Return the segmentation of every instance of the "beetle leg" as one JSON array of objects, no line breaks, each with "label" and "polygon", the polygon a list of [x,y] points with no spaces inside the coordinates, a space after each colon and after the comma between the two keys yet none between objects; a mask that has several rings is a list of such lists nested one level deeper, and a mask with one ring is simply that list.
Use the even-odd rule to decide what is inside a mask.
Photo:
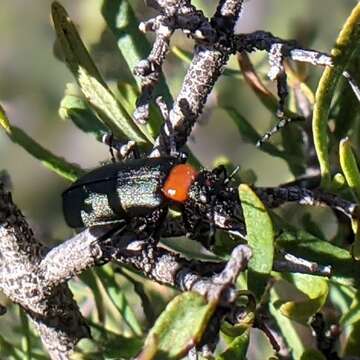
[{"label": "beetle leg", "polygon": [[217,176],[223,175],[223,176],[226,180],[227,176],[227,172],[226,167],[222,164],[219,165],[212,170],[211,172]]},{"label": "beetle leg", "polygon": [[[113,224],[115,225],[108,230],[105,234],[98,238],[90,246],[93,252],[97,252],[97,245],[101,245],[100,246],[102,253],[102,263],[104,264],[108,262],[113,258],[114,248],[119,248],[119,242],[117,241],[125,231],[127,228],[127,224],[124,224],[124,222],[119,222]],[[98,228],[103,228],[105,224],[99,224],[94,226],[90,227],[90,232],[96,232]],[[106,224],[111,226],[111,223]],[[100,263],[97,264],[100,265]]]},{"label": "beetle leg", "polygon": [[164,120],[165,126],[163,126],[161,131],[164,133],[162,138],[167,140],[168,142],[169,143],[163,148],[168,149],[170,157],[179,157],[179,152],[177,151],[176,144],[174,136],[174,132],[172,124],[169,118],[169,109],[162,96],[158,96],[156,99],[156,103],[161,113]]},{"label": "beetle leg", "polygon": [[184,222],[181,216],[175,218],[165,219],[161,231],[161,236],[165,238],[168,237],[177,237],[184,236],[186,235],[186,231]]},{"label": "beetle leg", "polygon": [[[130,139],[127,143],[120,142],[119,140],[115,139],[112,133],[103,135],[102,142],[109,146],[109,150],[112,162],[114,163],[118,160],[123,161],[132,158],[136,158],[134,159],[140,158],[139,150],[138,150],[136,142]],[[114,150],[117,152],[115,156]]]},{"label": "beetle leg", "polygon": [[163,225],[166,219],[167,215],[167,208],[161,208],[154,211],[151,215],[143,217],[138,217],[133,219],[130,226],[136,234],[138,238],[156,246],[160,239],[163,228]]}]

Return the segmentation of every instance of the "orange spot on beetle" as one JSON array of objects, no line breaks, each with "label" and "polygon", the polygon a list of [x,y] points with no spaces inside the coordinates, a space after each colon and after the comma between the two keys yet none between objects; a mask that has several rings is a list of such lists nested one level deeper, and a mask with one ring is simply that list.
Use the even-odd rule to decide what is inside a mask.
[{"label": "orange spot on beetle", "polygon": [[171,170],[163,186],[162,190],[165,196],[169,199],[180,203],[185,202],[188,198],[188,192],[197,175],[197,171],[189,164],[180,164],[174,166]]}]

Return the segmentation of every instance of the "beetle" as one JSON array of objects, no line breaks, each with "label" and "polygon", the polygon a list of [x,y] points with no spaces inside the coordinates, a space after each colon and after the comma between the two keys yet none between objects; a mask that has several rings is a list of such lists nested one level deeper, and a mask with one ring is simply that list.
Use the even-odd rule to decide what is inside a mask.
[{"label": "beetle", "polygon": [[86,174],[70,186],[62,195],[64,216],[68,225],[73,228],[79,228],[118,222],[125,224],[135,232],[148,234],[160,227],[166,217],[169,207],[179,210],[182,216],[183,227],[190,238],[199,238],[199,233],[206,233],[212,236],[216,228],[220,228],[235,232],[239,230],[239,223],[236,212],[239,207],[237,192],[230,184],[229,178],[223,166],[210,170],[203,169],[198,171],[180,156],[165,156],[167,157],[128,159],[99,167]]}]

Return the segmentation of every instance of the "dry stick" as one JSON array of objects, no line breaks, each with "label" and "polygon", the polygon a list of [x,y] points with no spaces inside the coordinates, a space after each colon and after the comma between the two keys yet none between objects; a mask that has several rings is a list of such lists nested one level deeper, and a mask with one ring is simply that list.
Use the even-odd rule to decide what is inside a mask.
[{"label": "dry stick", "polygon": [[[113,260],[123,264],[128,264],[140,271],[148,278],[162,284],[173,286],[182,291],[195,291],[205,296],[208,300],[216,302],[226,306],[230,305],[236,300],[237,292],[234,286],[235,281],[240,272],[245,270],[248,262],[251,256],[251,251],[249,247],[245,245],[240,245],[235,247],[228,262],[222,264],[206,262],[192,261],[187,260],[165,249],[159,247],[155,247],[151,244],[147,243],[141,248],[134,250],[122,249],[113,255]],[[202,267],[208,271],[212,268],[221,271],[211,276],[203,276],[201,273]]]},{"label": "dry stick", "polygon": [[298,186],[284,186],[282,187],[261,187],[255,188],[256,192],[268,208],[275,208],[287,202],[295,202],[303,205],[318,206],[327,206],[340,212],[347,216],[351,220],[360,219],[360,206],[357,204],[343,199],[334,194],[324,192],[318,189],[312,190]]},{"label": "dry stick", "polygon": [[[64,280],[70,277],[69,272],[74,274],[80,270],[79,262],[85,267],[93,265],[95,257],[82,251],[88,247],[80,241],[73,241],[65,245],[63,252],[58,249],[57,256],[52,251],[45,255],[47,249],[35,239],[32,232],[23,216],[11,199],[11,195],[0,185],[0,269],[0,288],[8,298],[21,306],[28,315],[39,332],[42,340],[52,359],[67,359],[78,341],[84,337],[89,337],[89,330],[69,289]],[[78,259],[70,259],[74,253],[85,255]],[[69,252],[70,247],[73,253]],[[51,260],[56,260],[53,264]]]},{"label": "dry stick", "polygon": [[140,62],[134,69],[134,74],[140,77],[142,83],[141,90],[141,94],[137,102],[137,107],[134,113],[134,118],[140,123],[144,123],[148,120],[150,103],[153,98],[153,91],[159,80],[162,72],[162,66],[168,52],[170,39],[173,33],[177,29],[181,29],[182,31],[195,39],[212,39],[216,34],[201,11],[197,10],[188,0],[179,0],[177,1],[150,1],[149,5],[160,11],[160,15],[146,22],[140,24],[140,30],[144,32],[153,31],[157,35],[151,51],[148,57]]},{"label": "dry stick", "polygon": [[[232,51],[232,45],[230,39],[232,38],[235,24],[242,7],[243,1],[229,1],[221,1],[214,16],[211,20],[210,24],[217,34],[216,40],[212,35],[208,41],[197,39],[197,44],[194,50],[194,56],[189,68],[185,76],[182,87],[179,93],[170,112],[169,117],[174,133],[174,138],[178,150],[185,144],[193,126],[202,112],[205,103],[216,81],[222,73],[223,68],[227,62]],[[160,137],[169,137],[166,126],[157,139],[151,156],[156,157],[166,152],[166,147],[165,149],[160,145],[167,142]]]}]

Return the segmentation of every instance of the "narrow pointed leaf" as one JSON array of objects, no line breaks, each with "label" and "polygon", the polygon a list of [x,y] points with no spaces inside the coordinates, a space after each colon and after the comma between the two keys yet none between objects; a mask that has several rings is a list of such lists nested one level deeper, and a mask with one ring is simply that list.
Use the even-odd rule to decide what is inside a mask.
[{"label": "narrow pointed leaf", "polygon": [[260,299],[265,289],[267,283],[269,279],[273,264],[274,252],[274,232],[271,219],[265,207],[253,190],[247,185],[241,184],[239,188],[239,194],[244,215],[247,232],[247,240],[252,250],[252,257],[249,262],[248,267],[248,289],[254,292],[257,298]]},{"label": "narrow pointed leaf", "polygon": [[104,123],[113,133],[119,139],[131,139],[139,143],[145,143],[145,138],[138,127],[134,123],[131,117],[120,103],[116,99],[101,76],[98,70],[93,62],[74,25],[63,7],[57,2],[52,3],[52,15],[57,35],[62,48],[65,60],[69,68],[72,72],[82,91],[85,97],[93,109]]},{"label": "narrow pointed leaf", "polygon": [[69,163],[64,159],[55,155],[43,147],[34,140],[21,129],[11,125],[3,109],[0,104],[0,124],[4,129],[6,133],[13,142],[18,144],[34,157],[40,160],[44,166],[61,176],[71,181],[75,181],[79,177],[85,173],[79,166]]},{"label": "narrow pointed leaf", "polygon": [[360,348],[359,344],[360,334],[360,320],[355,323],[352,326],[350,333],[347,338],[346,340],[347,340],[343,355],[350,358],[350,356],[352,356],[356,358],[360,357]]},{"label": "narrow pointed leaf", "polygon": [[23,309],[19,308],[20,315],[21,325],[23,331],[22,336],[21,346],[24,353],[24,360],[31,360],[32,358],[32,347],[30,335],[29,321]]},{"label": "narrow pointed leaf", "polygon": [[352,149],[351,143],[348,137],[340,141],[339,150],[339,155],[341,167],[346,180],[349,186],[353,191],[358,201],[360,200],[360,173],[356,159]]},{"label": "narrow pointed leaf", "polygon": [[329,188],[331,184],[331,169],[328,148],[328,137],[327,132],[329,111],[336,85],[344,69],[358,45],[360,14],[360,4],[357,4],[346,21],[336,41],[336,44],[331,53],[334,60],[335,66],[326,68],[323,73],[318,86],[315,97],[315,103],[313,117],[313,134],[315,147],[320,165],[322,177],[322,184],[324,188]]},{"label": "narrow pointed leaf", "polygon": [[142,330],[140,325],[136,317],[135,313],[129,304],[124,293],[115,280],[114,273],[110,266],[106,266],[97,269],[98,278],[103,285],[110,299],[134,334],[140,336],[142,335]]},{"label": "narrow pointed leaf", "polygon": [[97,140],[101,141],[104,134],[109,132],[108,128],[101,122],[98,118],[90,109],[88,105],[78,94],[67,91],[65,95],[61,101],[59,110],[59,114],[62,119],[71,119],[75,125],[83,131],[90,134],[94,135]]},{"label": "narrow pointed leaf", "polygon": [[81,281],[90,289],[94,298],[95,304],[96,309],[99,323],[104,324],[105,322],[105,309],[103,292],[102,292],[98,282],[97,283],[97,279],[96,274],[94,270],[90,270],[90,271],[83,272],[80,276]]},{"label": "narrow pointed leaf", "polygon": [[344,314],[343,315],[340,321],[341,325],[344,326],[351,325],[357,322],[360,322],[360,292],[359,289],[353,299],[352,303],[349,310]]}]

